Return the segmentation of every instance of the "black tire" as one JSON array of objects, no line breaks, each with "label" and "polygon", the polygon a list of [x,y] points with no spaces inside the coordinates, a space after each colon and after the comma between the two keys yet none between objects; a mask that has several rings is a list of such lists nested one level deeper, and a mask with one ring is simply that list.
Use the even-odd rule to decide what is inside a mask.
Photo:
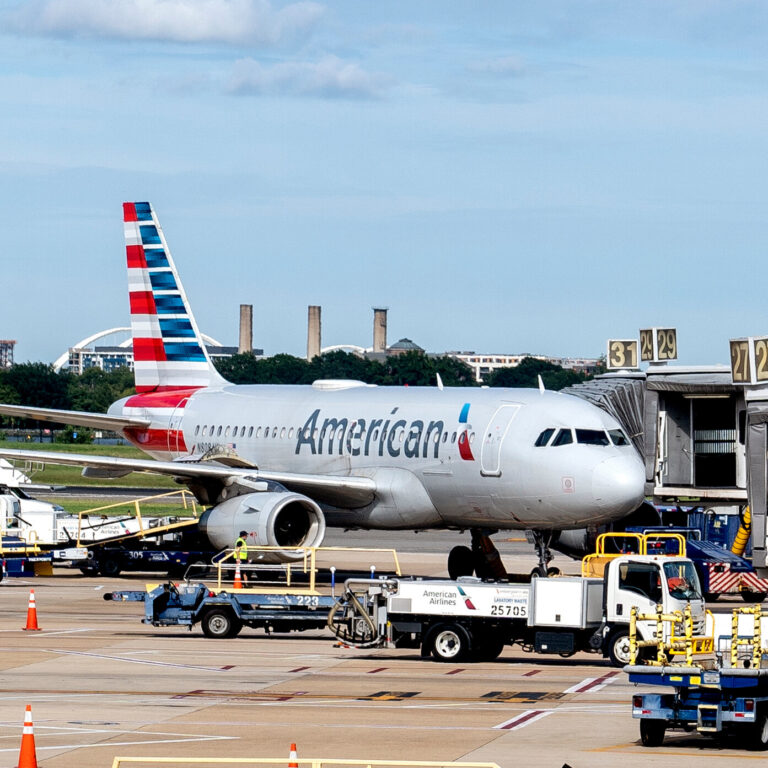
[{"label": "black tire", "polygon": [[107,557],[100,562],[99,567],[99,573],[103,576],[111,578],[119,576],[122,570],[121,563],[116,557]]},{"label": "black tire", "polygon": [[462,661],[468,658],[470,650],[470,637],[466,630],[458,624],[443,624],[435,627],[431,634],[430,646],[433,658],[437,661],[449,663]]},{"label": "black tire", "polygon": [[450,579],[454,580],[463,576],[473,576],[475,568],[475,560],[472,550],[466,546],[454,546],[449,553],[447,566]]},{"label": "black tire", "polygon": [[749,727],[748,744],[750,749],[758,751],[763,751],[768,749],[768,708],[760,707],[757,712],[755,723]]},{"label": "black tire", "polygon": [[768,593],[760,592],[742,591],[741,596],[744,602],[751,603],[762,603],[768,597]]},{"label": "black tire", "polygon": [[666,722],[662,720],[650,719],[640,719],[640,732],[641,742],[644,747],[657,747],[662,745],[664,739],[666,728]]},{"label": "black tire", "polygon": [[229,609],[213,609],[206,612],[202,618],[201,625],[203,633],[206,637],[220,639],[234,637],[238,634],[241,628],[241,623]]},{"label": "black tire", "polygon": [[500,655],[505,645],[504,635],[498,631],[491,631],[478,638],[475,635],[475,642],[472,651],[472,656],[475,661],[493,661]]},{"label": "black tire", "polygon": [[717,601],[721,593],[713,592],[705,592],[704,597],[706,602],[712,602]]},{"label": "black tire", "polygon": [[611,634],[608,640],[608,653],[611,663],[617,667],[622,667],[629,664],[629,649],[630,643],[628,630],[624,629],[618,629]]}]

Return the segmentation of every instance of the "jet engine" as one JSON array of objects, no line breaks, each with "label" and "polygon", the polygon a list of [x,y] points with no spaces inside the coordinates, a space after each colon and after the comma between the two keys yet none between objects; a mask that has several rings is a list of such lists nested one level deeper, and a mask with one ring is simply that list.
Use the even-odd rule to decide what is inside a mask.
[{"label": "jet engine", "polygon": [[219,549],[232,548],[241,531],[247,531],[247,543],[251,546],[281,547],[281,549],[257,554],[259,562],[276,563],[301,560],[304,554],[293,548],[319,546],[325,534],[325,518],[318,504],[306,496],[288,491],[278,492],[271,491],[245,494],[228,499],[207,510],[201,517],[199,527],[214,547]]}]

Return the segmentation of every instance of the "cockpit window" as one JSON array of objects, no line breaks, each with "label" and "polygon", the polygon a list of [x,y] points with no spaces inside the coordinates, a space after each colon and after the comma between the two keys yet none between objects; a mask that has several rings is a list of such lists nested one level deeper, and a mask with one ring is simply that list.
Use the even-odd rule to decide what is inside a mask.
[{"label": "cockpit window", "polygon": [[548,428],[543,430],[536,440],[535,445],[537,447],[541,447],[546,446],[555,431],[554,428]]},{"label": "cockpit window", "polygon": [[600,446],[605,446],[609,445],[609,439],[605,432],[601,430],[581,429],[576,429],[576,434],[577,442],[581,444]]},{"label": "cockpit window", "polygon": [[573,437],[572,433],[570,429],[561,429],[557,435],[552,443],[552,447],[565,445],[573,443]]},{"label": "cockpit window", "polygon": [[629,445],[629,441],[624,432],[620,429],[613,430],[609,430],[608,433],[614,445],[619,446],[624,446]]}]

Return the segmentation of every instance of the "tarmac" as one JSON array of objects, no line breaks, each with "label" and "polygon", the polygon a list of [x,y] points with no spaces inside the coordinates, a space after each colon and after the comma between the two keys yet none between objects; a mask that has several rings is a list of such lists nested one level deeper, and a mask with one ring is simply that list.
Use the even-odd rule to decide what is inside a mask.
[{"label": "tarmac", "polygon": [[[640,689],[629,684],[626,675],[595,654],[577,654],[568,658],[526,654],[518,647],[506,649],[496,662],[449,665],[421,659],[416,650],[360,650],[338,647],[328,632],[312,632],[267,637],[262,631],[245,629],[236,639],[205,639],[199,629],[153,628],[141,624],[142,604],[104,602],[104,591],[140,588],[154,576],[107,579],[57,567],[53,576],[0,582],[0,768],[17,765],[25,706],[31,703],[38,762],[47,768],[104,768],[117,756],[224,758],[288,757],[290,744],[296,742],[300,760],[315,758],[491,762],[503,767],[582,768],[661,766],[696,761],[697,768],[743,766],[766,755],[741,749],[736,741],[716,741],[694,734],[669,732],[663,746],[652,750],[640,746],[638,724],[630,715],[631,696]],[[446,555],[417,551],[400,555],[405,569],[431,575],[442,574]],[[39,632],[24,631],[30,587],[35,588]],[[535,560],[515,543],[512,568],[526,569]],[[577,573],[578,565],[563,558],[561,562]]]}]

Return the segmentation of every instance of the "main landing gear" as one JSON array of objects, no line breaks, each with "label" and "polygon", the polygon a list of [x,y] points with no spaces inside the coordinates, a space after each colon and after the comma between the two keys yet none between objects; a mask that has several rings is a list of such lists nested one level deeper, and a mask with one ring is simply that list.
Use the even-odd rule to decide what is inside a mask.
[{"label": "main landing gear", "polygon": [[466,546],[456,546],[450,551],[448,559],[448,571],[450,579],[456,579],[462,576],[476,575],[481,578],[491,580],[504,580],[508,577],[498,551],[489,536],[497,531],[483,529],[471,528],[471,548]]},{"label": "main landing gear", "polygon": [[[471,548],[466,546],[457,546],[451,549],[448,559],[448,572],[451,579],[474,575],[487,580],[507,580],[507,574],[498,551],[489,536],[497,531],[485,529],[471,528]],[[532,531],[534,543],[539,563],[531,572],[531,576],[551,576],[560,574],[559,568],[549,568],[549,564],[554,558],[549,546],[554,535],[552,531]]]}]

